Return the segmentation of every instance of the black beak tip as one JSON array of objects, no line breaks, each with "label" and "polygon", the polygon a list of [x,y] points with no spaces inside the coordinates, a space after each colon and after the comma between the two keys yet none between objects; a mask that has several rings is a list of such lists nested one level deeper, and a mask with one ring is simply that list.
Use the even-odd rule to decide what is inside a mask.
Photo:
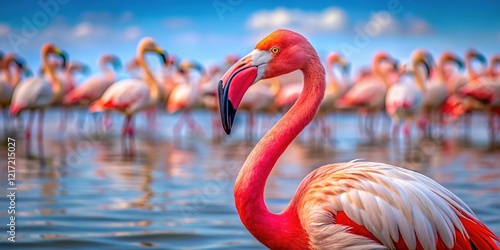
[{"label": "black beak tip", "polygon": [[60,55],[62,59],[62,67],[65,68],[66,68],[68,59],[68,54],[64,51],[62,51]]},{"label": "black beak tip", "polygon": [[223,128],[226,134],[228,135],[231,133],[231,129],[233,125],[234,119],[236,112],[236,110],[230,100],[228,100],[227,96],[228,92],[227,89],[227,85],[225,90],[223,87],[223,83],[220,79],[218,86],[218,94],[220,111]]}]

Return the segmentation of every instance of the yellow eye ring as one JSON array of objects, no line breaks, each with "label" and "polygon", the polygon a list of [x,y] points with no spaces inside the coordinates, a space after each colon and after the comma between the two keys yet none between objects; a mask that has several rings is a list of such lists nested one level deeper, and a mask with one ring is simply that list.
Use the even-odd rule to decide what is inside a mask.
[{"label": "yellow eye ring", "polygon": [[281,50],[277,47],[273,47],[270,49],[271,53],[276,54],[278,54],[280,51]]}]

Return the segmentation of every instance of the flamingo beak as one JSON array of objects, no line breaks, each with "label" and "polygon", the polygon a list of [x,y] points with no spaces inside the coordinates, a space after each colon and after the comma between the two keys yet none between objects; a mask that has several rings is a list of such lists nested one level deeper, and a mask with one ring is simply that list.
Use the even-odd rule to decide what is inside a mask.
[{"label": "flamingo beak", "polygon": [[167,59],[168,55],[166,51],[161,49],[157,49],[157,53],[161,56],[162,60],[162,61],[164,64],[165,66],[167,63]]},{"label": "flamingo beak", "polygon": [[66,68],[68,59],[68,56],[66,52],[65,51],[61,51],[59,50],[55,52],[57,53],[55,54],[57,54],[61,57],[62,61],[62,68]]},{"label": "flamingo beak", "polygon": [[460,59],[457,57],[452,60],[458,65],[459,69],[463,69],[464,67],[464,62]]},{"label": "flamingo beak", "polygon": [[251,85],[257,81],[258,70],[258,66],[254,65],[250,55],[240,60],[227,71],[219,82],[218,90],[218,94],[222,124],[226,134],[230,134],[236,112],[239,105],[245,93]]}]

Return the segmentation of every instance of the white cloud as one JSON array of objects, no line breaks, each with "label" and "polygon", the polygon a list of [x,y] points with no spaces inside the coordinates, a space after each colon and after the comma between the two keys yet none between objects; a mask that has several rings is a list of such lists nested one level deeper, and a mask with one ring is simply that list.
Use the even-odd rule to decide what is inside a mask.
[{"label": "white cloud", "polygon": [[192,23],[190,19],[181,17],[173,17],[171,18],[167,18],[164,23],[165,23],[165,26],[169,29],[177,29],[189,27]]},{"label": "white cloud", "polygon": [[92,32],[92,26],[90,23],[85,21],[86,22],[82,22],[76,25],[73,30],[73,35],[76,37],[85,37],[91,34]]},{"label": "white cloud", "polygon": [[0,36],[4,36],[8,34],[10,31],[10,26],[6,24],[2,23],[0,23]]},{"label": "white cloud", "polygon": [[342,9],[335,7],[331,7],[318,12],[307,12],[297,9],[292,10],[284,8],[279,8],[269,11],[260,11],[253,13],[247,21],[247,26],[249,29],[261,32],[268,32],[280,28],[287,28],[295,30],[302,33],[325,33],[342,30],[345,25],[347,17],[346,13]]},{"label": "white cloud", "polygon": [[412,35],[417,36],[422,35],[426,35],[432,33],[432,28],[430,24],[422,18],[411,15],[406,15],[405,17],[401,18],[391,14],[387,11],[372,12],[370,19],[358,26],[355,26],[355,28],[359,28],[370,34],[371,36],[388,35],[406,35],[404,36]]},{"label": "white cloud", "polygon": [[142,31],[140,27],[138,26],[130,26],[125,29],[122,34],[123,38],[127,40],[135,40],[139,38],[142,34]]}]

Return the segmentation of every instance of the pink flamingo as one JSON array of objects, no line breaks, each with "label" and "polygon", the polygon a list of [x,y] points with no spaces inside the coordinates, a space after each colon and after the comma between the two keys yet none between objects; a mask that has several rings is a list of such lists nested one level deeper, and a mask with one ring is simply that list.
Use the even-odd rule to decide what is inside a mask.
[{"label": "pink flamingo", "polygon": [[484,81],[488,79],[483,72],[476,71],[473,66],[473,63],[475,59],[479,61],[482,65],[487,65],[486,57],[474,49],[470,49],[466,52],[465,59],[465,65],[467,73],[467,80],[463,86],[458,89],[459,95],[461,98],[461,104],[464,110],[463,120],[464,128],[464,138],[469,140],[470,136],[471,118],[472,112],[478,110],[485,109],[485,106],[478,101],[473,98],[463,96],[463,88],[469,88],[472,86],[480,85]]},{"label": "pink flamingo", "polygon": [[500,114],[500,80],[497,75],[496,68],[497,65],[500,64],[500,55],[492,55],[490,62],[490,66],[487,73],[488,75],[479,81],[474,84],[469,84],[460,89],[460,92],[465,96],[471,98],[485,106],[489,116],[490,139],[492,143],[495,142],[496,133],[495,116]]},{"label": "pink flamingo", "polygon": [[222,122],[226,133],[230,133],[236,111],[245,92],[251,85],[262,79],[274,77],[298,69],[304,73],[304,90],[299,99],[283,117],[260,141],[248,156],[236,179],[234,191],[236,208],[243,223],[253,236],[270,249],[467,249],[498,249],[494,241],[500,241],[474,214],[468,206],[455,195],[428,177],[409,170],[381,163],[356,161],[326,165],[315,170],[302,181],[290,203],[282,212],[275,214],[267,209],[264,198],[266,180],[278,159],[294,139],[315,116],[323,99],[326,86],[325,71],[315,50],[306,38],[290,30],[277,30],[258,43],[254,50],[230,68],[222,78],[219,85],[219,96]]},{"label": "pink flamingo", "polygon": [[[67,104],[75,104],[88,105],[93,102],[100,98],[107,88],[113,84],[116,80],[116,73],[121,67],[120,59],[116,56],[111,54],[103,54],[99,59],[98,64],[102,74],[90,77],[86,80],[80,85],[70,92],[65,96],[64,101]],[[112,69],[108,67],[110,63],[113,67]]]},{"label": "pink flamingo", "polygon": [[80,62],[71,61],[66,68],[65,76],[60,80],[65,83],[64,88],[63,86],[64,91],[64,95],[58,104],[62,107],[62,111],[61,116],[59,128],[63,131],[66,129],[66,125],[68,117],[70,110],[70,106],[65,102],[65,98],[76,88],[77,84],[75,76],[75,72],[79,72],[87,76],[90,72],[90,68],[86,65]]},{"label": "pink flamingo", "polygon": [[157,82],[147,64],[145,57],[145,52],[153,52],[158,54],[162,57],[163,63],[166,63],[166,52],[158,46],[152,38],[147,37],[142,39],[139,43],[137,49],[137,58],[143,74],[144,79],[125,79],[114,83],[103,93],[102,97],[95,101],[89,108],[90,112],[98,112],[108,110],[114,110],[124,114],[125,118],[122,133],[123,137],[133,138],[134,132],[132,122],[133,115],[143,110],[153,107],[160,99],[160,94]]},{"label": "pink flamingo", "polygon": [[61,50],[51,43],[47,43],[41,47],[42,67],[48,74],[50,81],[42,77],[37,77],[35,76],[27,78],[20,82],[14,91],[10,111],[11,115],[18,115],[22,110],[30,110],[28,121],[25,132],[27,157],[31,159],[30,145],[31,131],[35,109],[39,111],[38,130],[38,144],[40,159],[43,165],[43,146],[41,145],[43,142],[43,124],[44,110],[51,105],[59,102],[64,94],[61,81],[56,75],[54,68],[49,66],[48,57],[51,53],[60,56],[62,59],[62,67],[65,68],[67,57]]},{"label": "pink flamingo", "polygon": [[[80,105],[87,106],[101,97],[108,87],[112,85],[116,81],[117,77],[117,72],[121,67],[121,63],[120,59],[116,56],[111,54],[104,54],[98,59],[98,64],[102,74],[90,77],[66,95],[63,102],[68,105]],[[105,121],[106,127],[111,127],[110,115],[107,111],[105,114]],[[113,67],[111,68],[108,66],[110,63]],[[94,116],[96,123],[97,128],[97,120]]]},{"label": "pink flamingo", "polygon": [[[349,64],[343,56],[339,53],[335,52],[331,52],[327,57],[326,62],[326,69],[328,81],[325,93],[325,96],[320,106],[317,119],[318,119],[320,123],[320,127],[325,139],[330,138],[331,134],[331,130],[326,121],[326,116],[336,111],[337,106],[336,105],[338,100],[345,92],[347,88],[348,84],[347,80],[345,77],[349,71]],[[342,77],[336,77],[333,70],[334,66],[341,66],[342,72]]]},{"label": "pink flamingo", "polygon": [[[369,135],[370,139],[374,139],[374,121],[377,113],[383,110],[384,106],[385,95],[388,87],[393,83],[395,79],[391,73],[391,72],[383,69],[383,63],[388,62],[392,64],[392,68],[397,68],[396,61],[390,57],[386,52],[377,52],[373,58],[371,66],[371,75],[360,77],[361,81],[355,83],[344,96],[340,100],[340,106],[353,106],[359,108],[360,116],[360,129]],[[363,119],[362,118],[366,112],[367,114],[365,125],[362,124]]]},{"label": "pink flamingo", "polygon": [[[180,63],[179,68],[180,72],[184,74],[185,78],[185,83],[178,84],[173,88],[166,105],[167,112],[171,114],[182,111],[181,116],[174,126],[173,130],[174,136],[181,136],[182,122],[184,120],[191,130],[198,133],[203,134],[202,126],[197,123],[195,119],[191,115],[190,111],[200,105],[201,105],[200,98],[201,98],[200,83],[205,81],[207,76],[202,65],[196,62],[190,61],[185,61]],[[191,69],[196,69],[200,74],[200,78],[192,81],[190,73]]]},{"label": "pink flamingo", "polygon": [[429,137],[432,133],[432,126],[437,125],[442,123],[442,113],[443,105],[445,104],[448,97],[451,93],[447,87],[452,85],[445,71],[446,66],[450,62],[456,63],[459,68],[463,68],[463,62],[455,55],[448,51],[441,54],[436,65],[431,71],[431,77],[427,86],[426,84],[426,93],[424,96],[423,105],[423,109],[425,117],[425,121],[421,124],[425,127],[424,131]]},{"label": "pink flamingo", "polygon": [[[411,59],[411,65],[407,65],[402,70],[403,74],[411,73],[414,77],[414,84],[406,84],[400,80],[399,82],[390,86],[387,92],[385,101],[386,111],[388,115],[392,118],[393,124],[393,136],[394,141],[398,141],[398,136],[400,123],[404,121],[404,134],[408,143],[410,142],[411,134],[411,124],[416,116],[420,113],[426,91],[425,85],[430,73],[430,66],[432,63],[432,58],[429,52],[419,49],[414,52]],[[420,68],[420,65],[426,66],[425,67],[427,75],[422,75]],[[412,67],[408,70],[407,66]]]},{"label": "pink flamingo", "polygon": [[[26,72],[29,73],[29,69],[25,65],[23,61],[16,55],[12,53],[8,53],[3,60],[0,57],[0,73],[3,73],[4,78],[0,79],[0,107],[2,110],[4,126],[4,130],[5,136],[7,136],[8,130],[8,116],[7,109],[11,103],[14,90],[21,78],[22,72]],[[15,72],[12,77],[11,71],[11,67],[14,63],[15,68]]]}]

